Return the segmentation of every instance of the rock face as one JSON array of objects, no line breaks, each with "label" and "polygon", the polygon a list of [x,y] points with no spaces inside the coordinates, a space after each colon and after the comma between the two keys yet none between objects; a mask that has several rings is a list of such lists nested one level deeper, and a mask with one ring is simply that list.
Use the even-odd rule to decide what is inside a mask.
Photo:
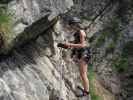
[{"label": "rock face", "polygon": [[[12,51],[11,55],[9,57],[5,57],[5,59],[1,58],[0,64],[1,78],[1,93],[0,98],[7,100],[16,100],[14,99],[21,100],[58,100],[59,98],[63,98],[63,100],[76,100],[80,99],[75,97],[75,90],[76,85],[81,83],[78,70],[78,66],[73,64],[67,59],[62,60],[61,54],[60,50],[56,46],[58,42],[63,42],[65,34],[61,34],[66,32],[61,29],[59,22],[56,24],[54,28],[50,28],[57,22],[56,18],[59,14],[67,11],[67,8],[71,8],[72,2],[57,0],[48,0],[44,1],[32,0],[27,1],[27,0],[14,0],[8,4],[9,12],[12,16],[12,31],[13,31],[9,37],[10,38],[7,43],[6,46],[1,49],[3,54],[7,49],[7,51],[15,47],[16,49]],[[85,1],[83,7],[87,7],[86,10],[88,9],[88,1]],[[91,2],[89,8],[90,10],[92,6],[95,7],[95,4],[91,5],[95,2]],[[80,100],[88,100],[88,96],[87,98],[83,98]],[[93,15],[96,10],[92,11]],[[26,42],[27,44],[20,46]],[[85,13],[86,17],[91,14],[86,15]],[[28,44],[27,41],[31,41]],[[93,17],[94,15],[90,16]],[[62,74],[60,74],[63,73],[63,77]]]},{"label": "rock face", "polygon": [[[9,51],[14,48],[9,56],[1,57],[0,62],[0,73],[1,71],[0,80],[0,99],[3,100],[57,100],[61,99],[66,100],[75,100],[79,99],[75,97],[75,89],[77,84],[80,84],[78,69],[78,67],[70,62],[69,66],[65,66],[67,65],[61,56],[62,52],[56,46],[59,41],[63,41],[62,37],[61,32],[60,24],[53,25],[59,20],[55,18],[60,14],[66,12],[68,8],[70,8],[73,4],[71,0],[67,1],[61,0],[39,0],[41,1],[35,0],[14,0],[8,4],[9,12],[12,16],[12,27],[13,27],[10,39],[7,43],[6,46],[1,49],[1,53],[5,53],[5,50]],[[72,65],[75,66],[75,68],[72,68]]]},{"label": "rock face", "polygon": [[[92,27],[89,27],[87,35],[92,43],[91,45],[94,50],[98,49],[99,54],[93,55],[96,56],[96,60],[94,63],[94,69],[96,72],[99,78],[98,79],[101,84],[108,90],[113,93],[116,97],[116,100],[132,100],[132,85],[133,87],[131,80],[132,82],[131,76],[132,78],[132,69],[130,66],[132,65],[132,61],[132,57],[127,58],[131,60],[131,61],[126,62],[124,62],[129,64],[127,66],[125,63],[124,68],[125,68],[124,72],[117,72],[117,67],[115,70],[114,65],[114,61],[116,61],[116,58],[121,59],[122,50],[124,46],[128,41],[132,41],[133,39],[133,35],[132,30],[131,28],[133,24],[132,21],[133,15],[132,17],[133,11],[131,4],[132,6],[132,1],[130,0],[81,0],[74,0],[75,5],[73,11],[69,13],[73,16],[77,16],[84,20],[85,20],[86,23],[91,24]],[[103,42],[100,46],[96,45],[94,47],[94,44],[98,41],[96,40],[100,40],[97,42]],[[107,35],[110,32],[111,33],[108,37]],[[122,64],[118,67],[120,67],[124,64]],[[111,51],[113,53],[108,53]],[[116,33],[120,33],[119,35]],[[112,35],[111,34],[114,34],[114,36]],[[89,37],[93,36],[92,37],[92,38]],[[118,42],[113,42],[116,41]],[[131,51],[126,51],[129,52]]]},{"label": "rock face", "polygon": [[63,41],[63,40],[60,35],[62,31],[59,23],[57,23],[54,28],[52,28],[44,32],[44,34],[40,36],[36,39],[14,50],[13,50],[12,54],[5,58],[1,58],[0,65],[0,99],[3,100],[58,100],[62,98],[64,100],[75,100],[79,99],[75,97],[75,89],[77,84],[81,84],[80,82],[78,66],[77,66],[71,62],[65,63],[65,62],[62,57],[62,53],[61,50],[56,47],[58,41]]},{"label": "rock face", "polygon": [[56,22],[52,20],[54,20],[59,15],[66,12],[69,8],[70,9],[73,4],[74,3],[70,0],[71,1],[63,0],[28,0],[10,0],[12,1],[8,3],[8,14],[11,18],[12,20],[10,23],[10,29],[9,33],[4,33],[3,39],[4,37],[4,42],[3,49],[1,49],[2,54],[3,53],[7,53],[4,51],[10,51],[11,48],[16,47],[16,45],[20,45],[29,40],[36,37],[37,36],[42,33],[47,29],[53,24]]},{"label": "rock face", "polygon": [[[78,66],[72,63],[69,58],[69,50],[62,50],[57,47],[57,43],[62,42],[67,38],[70,38],[71,36],[68,37],[69,30],[63,29],[64,25],[62,22],[60,22],[57,16],[61,14],[66,12],[74,3],[70,0],[13,0],[8,3],[8,12],[12,19],[11,26],[11,31],[10,35],[5,35],[5,42],[4,46],[0,49],[1,53],[5,53],[9,51],[13,48],[15,48],[10,55],[0,58],[0,99],[3,100],[59,100],[59,98],[63,98],[63,100],[79,100],[81,99],[75,97],[76,85],[81,84],[79,73]],[[122,72],[116,72],[121,69],[114,68],[114,63],[120,56],[122,54],[122,50],[125,44],[133,39],[133,29],[132,31],[133,21],[132,23],[133,15],[132,4],[131,0],[73,0],[75,5],[72,10],[72,11],[67,14],[70,16],[78,16],[82,20],[88,25],[93,25],[86,31],[89,39],[92,39],[91,45],[94,50],[98,49],[99,54],[94,55],[96,60],[94,64],[94,70],[97,75],[95,82],[96,87],[96,91],[99,96],[102,94],[103,100],[107,100],[107,98],[114,100],[132,100],[133,96],[132,74],[133,70],[131,66],[132,66],[132,55],[128,58],[130,58],[127,69]],[[104,33],[109,31],[111,27],[111,34],[108,36]],[[99,46],[95,45],[98,40],[103,43]],[[125,62],[121,64],[124,65],[124,69],[128,62]],[[118,61],[115,65],[120,65]],[[88,96],[87,98],[81,100],[87,100],[88,100]],[[103,37],[100,40],[99,37]]]}]

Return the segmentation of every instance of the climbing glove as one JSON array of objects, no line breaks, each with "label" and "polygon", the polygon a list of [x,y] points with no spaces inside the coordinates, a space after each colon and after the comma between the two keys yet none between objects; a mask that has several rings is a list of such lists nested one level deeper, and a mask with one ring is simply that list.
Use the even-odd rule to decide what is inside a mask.
[{"label": "climbing glove", "polygon": [[66,49],[68,48],[68,46],[62,43],[59,43],[58,42],[57,47],[60,47]]}]

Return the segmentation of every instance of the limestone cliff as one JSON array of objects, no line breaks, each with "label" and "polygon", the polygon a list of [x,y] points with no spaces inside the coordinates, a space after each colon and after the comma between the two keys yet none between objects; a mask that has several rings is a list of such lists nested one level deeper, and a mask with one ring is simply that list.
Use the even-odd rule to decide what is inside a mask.
[{"label": "limestone cliff", "polygon": [[[98,52],[99,53],[93,56],[95,56],[94,63],[94,72],[95,70],[98,77],[99,78],[97,78],[102,85],[109,91],[114,95],[116,100],[131,100],[133,99],[132,95],[132,90],[133,86],[131,80],[132,82],[131,76],[132,78],[132,67],[131,69],[132,63],[132,57],[133,59],[132,53],[131,53],[133,49],[132,46],[133,37],[132,28],[132,20],[133,16],[132,1],[130,0],[92,0],[75,0],[76,5],[71,13],[71,15],[75,16],[74,13],[82,19],[87,23],[90,25],[87,30],[88,34],[89,42],[91,42],[91,47],[92,45],[93,50]],[[98,92],[98,94],[104,95],[105,92],[101,91],[101,93]],[[108,100],[106,97],[104,100]]]},{"label": "limestone cliff", "polygon": [[[0,100],[58,100],[62,98],[64,100],[91,100],[91,97],[81,98],[76,98],[75,93],[77,85],[81,85],[78,66],[71,61],[69,56],[71,51],[69,50],[64,50],[57,48],[57,43],[69,41],[71,37],[69,29],[67,29],[65,25],[69,16],[79,17],[83,21],[82,25],[88,28],[86,31],[88,37],[88,41],[92,49],[98,53],[94,54],[92,58],[92,62],[94,74],[94,80],[90,83],[95,85],[96,94],[104,100],[132,100],[133,91],[132,78],[132,56],[133,58],[132,49],[133,40],[132,19],[133,10],[132,7],[132,0],[72,0],[56,0],[1,0],[0,11],[0,48],[1,46],[0,53],[1,54],[0,61]],[[95,97],[91,94],[92,98],[95,100]],[[70,10],[71,6],[73,8]],[[59,18],[59,14],[61,17]]]},{"label": "limestone cliff", "polygon": [[[62,42],[61,34],[59,30],[61,30],[57,23],[58,21],[58,15],[66,12],[73,5],[73,1],[55,0],[39,0],[41,1],[35,0],[12,0],[8,2],[1,1],[2,7],[6,7],[1,11],[8,11],[6,12],[1,12],[3,15],[0,16],[1,18],[5,17],[10,18],[3,22],[1,20],[0,26],[2,39],[4,44],[1,44],[1,54],[9,54],[7,55],[1,55],[0,62],[0,70],[1,74],[0,81],[1,86],[0,93],[0,99],[3,100],[57,100],[61,99],[66,100],[74,100],[76,99],[74,91],[75,85],[77,85],[73,83],[78,83],[78,77],[79,77],[76,73],[79,67],[72,68],[72,66],[66,66],[64,61],[61,56],[62,52],[56,47],[58,41],[58,37]],[[6,26],[5,28],[5,23],[10,27],[9,31]],[[11,21],[9,25],[9,20]],[[64,72],[61,74],[62,70]]]},{"label": "limestone cliff", "polygon": [[3,43],[1,47],[1,53],[6,53],[11,50],[11,49],[20,45],[31,39],[33,39],[37,37],[38,35],[42,33],[46,30],[52,25],[56,22],[56,20],[55,18],[59,15],[66,12],[69,8],[70,9],[73,4],[72,0],[69,1],[65,0],[57,0],[56,2],[53,0],[31,0],[4,0],[9,2],[2,2],[1,0],[1,16],[0,16],[2,20],[5,19],[4,21],[1,21],[1,25],[0,26],[1,34],[3,41]]}]

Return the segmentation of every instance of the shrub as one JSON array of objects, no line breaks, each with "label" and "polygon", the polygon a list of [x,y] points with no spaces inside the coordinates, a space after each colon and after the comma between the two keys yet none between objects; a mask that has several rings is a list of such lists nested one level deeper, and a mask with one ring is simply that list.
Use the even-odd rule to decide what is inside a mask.
[{"label": "shrub", "polygon": [[127,69],[129,65],[128,60],[128,58],[121,57],[119,58],[114,62],[113,61],[113,65],[118,72],[123,72],[127,70],[125,69]]},{"label": "shrub", "polygon": [[105,42],[107,35],[108,37],[108,32],[101,32],[101,35],[97,38],[96,42],[96,46],[100,46]]},{"label": "shrub", "polygon": [[123,48],[122,53],[123,58],[124,57],[133,56],[133,41],[130,41],[126,43]]},{"label": "shrub", "polygon": [[114,50],[116,46],[116,44],[113,40],[108,46],[106,49],[106,53],[113,53]]},{"label": "shrub", "polygon": [[133,41],[130,41],[126,43],[125,44],[122,50],[121,56],[119,56],[113,63],[114,68],[115,67],[118,72],[123,72],[127,70],[129,66],[129,57],[132,56],[133,58],[133,51],[132,53],[133,49],[133,45],[132,47],[133,43]]},{"label": "shrub", "polygon": [[0,0],[0,4],[6,4],[12,0]]},{"label": "shrub", "polygon": [[120,38],[122,34],[120,25],[120,21],[118,17],[114,17],[110,19],[108,23],[104,24],[103,25],[104,29],[101,31],[101,35],[97,38],[96,42],[96,46],[100,46],[104,43],[106,39],[111,38],[112,38],[112,41],[116,43],[110,43],[108,48],[114,49],[112,48],[114,48],[114,44],[116,44],[119,39]]},{"label": "shrub", "polygon": [[7,5],[4,5],[0,7],[0,35],[2,36],[3,44],[2,44],[4,48],[8,48],[8,44],[11,42],[11,38],[13,34],[10,33],[12,33],[11,29],[12,31],[11,25],[12,27],[11,22],[11,16],[8,14]]},{"label": "shrub", "polygon": [[9,31],[10,21],[10,19],[11,21],[10,16],[7,12],[8,12],[7,9],[7,5],[4,5],[0,7],[0,31],[5,32],[5,33]]}]

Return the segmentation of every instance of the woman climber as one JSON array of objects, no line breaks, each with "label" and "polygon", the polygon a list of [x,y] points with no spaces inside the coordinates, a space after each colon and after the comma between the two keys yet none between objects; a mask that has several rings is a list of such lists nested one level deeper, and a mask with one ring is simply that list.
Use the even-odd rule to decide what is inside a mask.
[{"label": "woman climber", "polygon": [[89,95],[89,81],[87,75],[87,69],[88,63],[90,59],[90,49],[88,49],[86,41],[86,35],[85,31],[81,28],[80,23],[81,23],[80,19],[74,17],[74,19],[73,17],[70,21],[69,19],[69,23],[68,23],[71,29],[75,31],[74,34],[74,39],[73,43],[58,43],[58,45],[56,46],[60,47],[68,49],[66,48],[72,48],[72,52],[71,57],[76,57],[78,59],[80,67],[80,74],[83,85],[84,88],[82,90],[82,88],[78,86],[77,88],[79,88],[82,92],[82,93],[77,95],[77,97],[81,97]]}]

